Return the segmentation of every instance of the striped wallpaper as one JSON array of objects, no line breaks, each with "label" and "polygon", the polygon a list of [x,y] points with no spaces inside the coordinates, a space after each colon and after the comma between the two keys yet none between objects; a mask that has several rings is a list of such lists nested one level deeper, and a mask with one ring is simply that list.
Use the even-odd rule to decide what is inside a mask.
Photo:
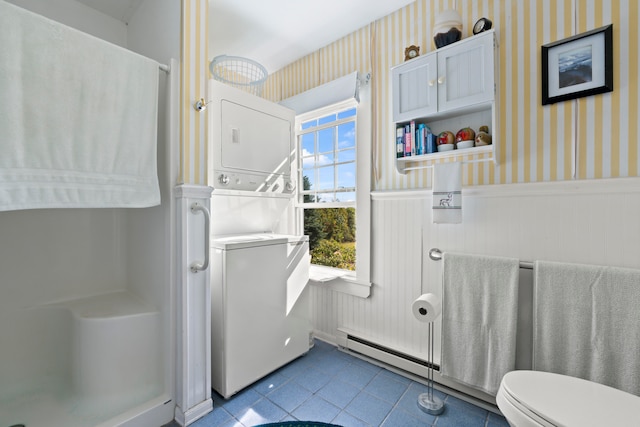
[{"label": "striped wallpaper", "polygon": [[[401,176],[394,170],[394,126],[391,113],[390,68],[402,62],[405,47],[414,44],[419,45],[422,53],[433,51],[432,32],[435,17],[442,9],[455,8],[463,17],[463,37],[470,36],[473,23],[482,16],[492,19],[498,35],[500,60],[498,68],[499,110],[498,117],[499,129],[491,130],[501,147],[497,164],[487,163],[469,164],[463,168],[463,181],[466,186],[636,176],[640,159],[637,136],[639,115],[638,56],[640,38],[637,27],[639,13],[638,0],[605,1],[600,0],[416,0],[415,2],[276,72],[269,77],[264,96],[276,102],[356,70],[372,72],[374,113],[374,190],[389,190],[431,187],[430,171],[413,171]],[[541,106],[540,45],[609,24],[614,24],[614,92],[546,106]]]},{"label": "striped wallpaper", "polygon": [[269,76],[264,89],[264,97],[276,101],[289,97],[355,71],[368,71],[371,67],[370,51],[371,52],[370,42],[372,30],[376,25],[370,25],[359,30],[309,55]]},{"label": "striped wallpaper", "polygon": [[193,106],[198,99],[206,97],[206,82],[208,75],[207,47],[208,35],[207,27],[208,7],[208,0],[182,0],[181,58],[180,97],[181,102],[180,111],[180,170],[178,178],[179,183],[186,183],[207,185],[207,142],[206,113],[196,111]]}]

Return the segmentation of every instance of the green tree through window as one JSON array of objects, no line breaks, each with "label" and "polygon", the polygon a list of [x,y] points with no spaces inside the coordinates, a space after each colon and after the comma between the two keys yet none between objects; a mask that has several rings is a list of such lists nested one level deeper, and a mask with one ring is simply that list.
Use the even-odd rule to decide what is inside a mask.
[{"label": "green tree through window", "polygon": [[[311,256],[314,264],[351,270],[355,270],[355,208],[325,208],[323,209],[304,209],[304,233],[309,236]],[[303,179],[303,186],[307,191],[310,184],[306,175]],[[312,203],[314,195],[305,195],[305,202]]]}]

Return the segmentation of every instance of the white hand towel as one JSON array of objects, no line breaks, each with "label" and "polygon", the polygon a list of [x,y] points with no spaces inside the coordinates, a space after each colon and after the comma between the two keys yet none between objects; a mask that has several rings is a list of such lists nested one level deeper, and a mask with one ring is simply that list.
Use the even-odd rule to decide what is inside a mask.
[{"label": "white hand towel", "polygon": [[536,261],[535,266],[534,306],[533,369],[573,376],[600,383],[640,396],[640,317],[638,313],[640,305],[640,270],[591,265]]},{"label": "white hand towel", "polygon": [[433,223],[462,223],[462,173],[461,162],[455,162],[453,163],[438,163],[433,166],[433,204],[432,209]]},{"label": "white hand towel", "polygon": [[157,172],[157,121],[158,63],[154,61],[6,2],[0,0],[0,42],[2,49],[0,56],[0,211],[22,209],[90,207],[145,207],[159,204],[160,196]]},{"label": "white hand towel", "polygon": [[477,389],[496,395],[503,375],[515,368],[517,311],[519,268],[519,259],[511,258],[443,253],[443,286],[441,374]]}]

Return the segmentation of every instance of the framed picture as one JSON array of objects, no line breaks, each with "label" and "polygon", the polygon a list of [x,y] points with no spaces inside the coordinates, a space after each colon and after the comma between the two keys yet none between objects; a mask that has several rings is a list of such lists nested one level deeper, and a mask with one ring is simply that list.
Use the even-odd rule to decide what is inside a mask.
[{"label": "framed picture", "polygon": [[613,91],[613,26],[609,25],[542,46],[542,105]]}]

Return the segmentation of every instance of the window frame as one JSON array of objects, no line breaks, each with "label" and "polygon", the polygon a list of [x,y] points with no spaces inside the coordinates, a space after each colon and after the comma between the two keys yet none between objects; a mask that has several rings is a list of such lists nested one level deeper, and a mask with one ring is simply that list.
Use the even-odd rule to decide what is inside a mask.
[{"label": "window frame", "polygon": [[[371,107],[369,99],[369,84],[360,84],[360,101],[350,99],[298,115],[295,119],[295,130],[296,152],[294,169],[299,183],[294,205],[295,210],[296,230],[300,234],[304,233],[304,209],[312,209],[354,207],[356,211],[356,270],[354,271],[310,264],[310,283],[367,299],[370,294],[371,282],[370,261],[371,199],[370,195],[371,187]],[[302,182],[301,125],[306,122],[340,112],[352,107],[356,108],[355,124],[356,132],[355,152],[356,177],[355,202],[335,202],[303,203]],[[332,123],[337,126],[337,121]]]}]

